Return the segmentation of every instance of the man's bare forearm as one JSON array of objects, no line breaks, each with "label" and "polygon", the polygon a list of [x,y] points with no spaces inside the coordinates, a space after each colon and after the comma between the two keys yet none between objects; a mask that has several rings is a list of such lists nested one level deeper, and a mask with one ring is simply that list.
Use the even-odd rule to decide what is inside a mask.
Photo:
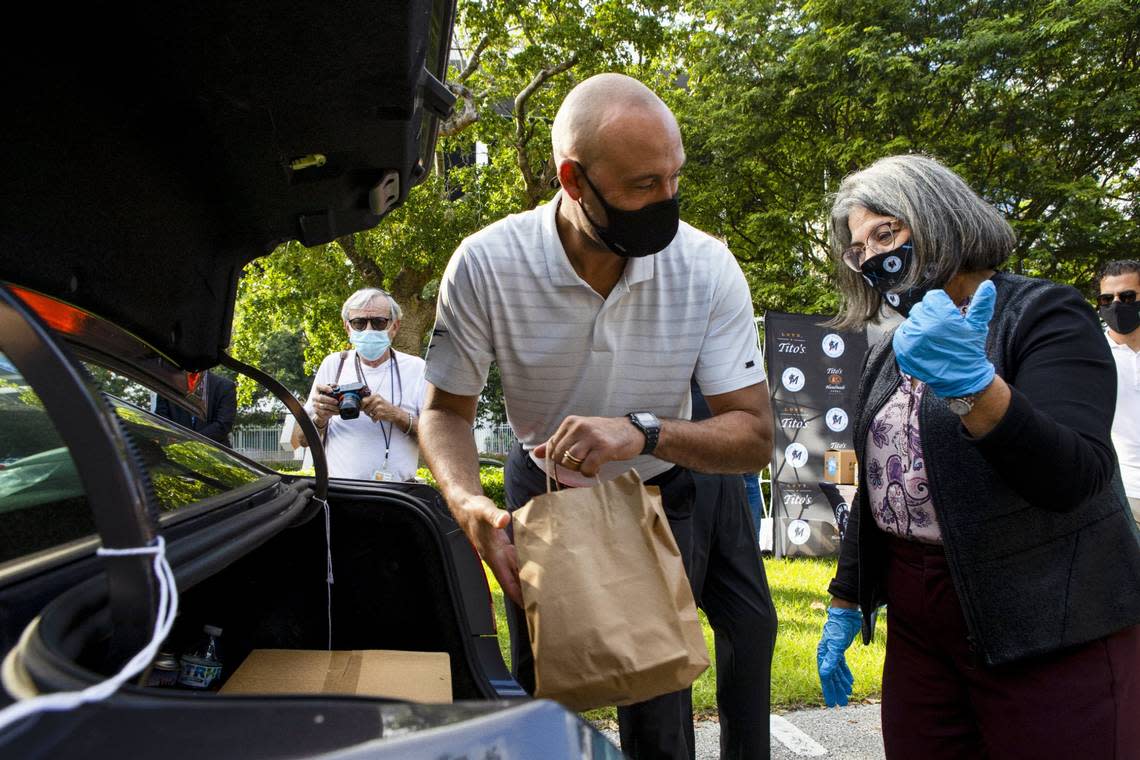
[{"label": "man's bare forearm", "polygon": [[458,510],[471,497],[483,494],[479,476],[478,454],[475,445],[470,422],[456,412],[446,409],[429,409],[423,410],[417,422],[419,433],[421,451],[452,513],[458,518]]},{"label": "man's bare forearm", "polygon": [[712,414],[710,418],[694,422],[679,420],[664,420],[655,455],[698,472],[731,474],[757,472],[765,468],[771,459],[774,431],[767,382],[763,382],[734,391],[704,397]]},{"label": "man's bare forearm", "polygon": [[766,467],[770,460],[773,442],[772,429],[759,417],[747,411],[731,411],[697,422],[670,419],[662,421],[662,428],[655,456],[698,472],[731,474],[757,472]]},{"label": "man's bare forearm", "polygon": [[517,555],[504,529],[510,524],[510,515],[483,494],[479,476],[478,457],[471,428],[477,407],[477,397],[450,394],[429,384],[425,405],[419,419],[422,452],[454,517],[480,555],[495,575],[507,596],[517,604],[522,604],[521,588],[519,584]]}]

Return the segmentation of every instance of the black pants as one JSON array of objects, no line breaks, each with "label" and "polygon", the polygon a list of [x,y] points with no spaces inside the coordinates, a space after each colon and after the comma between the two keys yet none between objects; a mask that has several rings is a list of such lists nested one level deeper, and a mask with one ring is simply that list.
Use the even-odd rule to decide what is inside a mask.
[{"label": "black pants", "polygon": [[709,475],[693,473],[697,501],[693,517],[693,546],[689,577],[698,606],[705,612],[714,631],[718,704],[722,758],[769,758],[770,676],[778,622],[757,542],[757,534],[741,475]]},{"label": "black pants", "polygon": [[[759,553],[741,477],[699,475],[677,467],[647,482],[661,488],[663,505],[690,579],[697,604],[705,610],[715,634],[718,706],[720,714],[722,756],[726,758],[763,758],[769,756],[769,709],[771,660],[775,642],[776,618]],[[622,750],[636,760],[695,757],[691,691],[687,689],[617,709]],[[514,511],[547,488],[543,471],[516,445],[507,463],[505,479],[507,506]],[[507,616],[510,632],[513,673],[524,689],[534,694],[534,666],[524,611],[507,600]]]}]

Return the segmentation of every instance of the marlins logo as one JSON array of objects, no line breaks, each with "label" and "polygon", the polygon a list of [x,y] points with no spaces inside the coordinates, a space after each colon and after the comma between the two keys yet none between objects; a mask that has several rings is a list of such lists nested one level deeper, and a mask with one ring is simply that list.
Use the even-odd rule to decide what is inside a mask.
[{"label": "marlins logo", "polygon": [[786,390],[794,393],[803,389],[805,382],[804,374],[798,367],[788,367],[782,374],[781,381]]},{"label": "marlins logo", "polygon": [[826,356],[833,358],[837,358],[843,355],[845,348],[845,343],[842,337],[833,333],[831,333],[824,336],[822,340],[821,347]]},{"label": "marlins logo", "polygon": [[799,468],[808,462],[808,450],[803,444],[797,443],[791,443],[785,450],[785,461],[794,468]]},{"label": "marlins logo", "polygon": [[801,519],[791,520],[787,528],[787,533],[789,541],[796,545],[803,545],[808,541],[811,535],[811,529],[809,524],[805,521]]}]

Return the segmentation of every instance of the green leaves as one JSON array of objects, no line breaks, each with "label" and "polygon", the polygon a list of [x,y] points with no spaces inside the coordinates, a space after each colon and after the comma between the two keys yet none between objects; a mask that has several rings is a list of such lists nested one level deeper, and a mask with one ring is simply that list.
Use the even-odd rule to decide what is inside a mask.
[{"label": "green leaves", "polygon": [[[241,286],[233,340],[235,354],[250,361],[286,363],[289,350],[307,378],[324,355],[345,345],[338,307],[350,292],[367,284],[389,288],[408,312],[398,346],[412,351],[431,326],[439,274],[461,238],[504,216],[532,207],[554,196],[549,129],[563,96],[578,82],[601,71],[621,71],[644,80],[668,102],[680,120],[689,161],[681,185],[683,219],[725,240],[743,265],[757,308],[833,314],[837,302],[826,246],[828,198],[845,175],[891,153],[918,151],[940,158],[1008,216],[1020,238],[1008,268],[1089,288],[1098,263],[1140,250],[1137,216],[1140,168],[1140,17],[1134,0],[983,1],[815,0],[800,4],[773,0],[600,0],[463,0],[455,40],[464,73],[453,69],[451,80],[467,89],[475,117],[438,143],[445,176],[433,175],[376,229],[312,250],[291,243],[249,266]],[[485,147],[486,164],[467,165],[477,142]]]},{"label": "green leaves", "polygon": [[890,153],[925,151],[950,165],[985,197],[1008,214],[1021,239],[1010,266],[1027,273],[1066,278],[1085,288],[1097,263],[1135,240],[1136,168],[1140,155],[1140,79],[1135,66],[1140,23],[1134,2],[1102,0],[1047,3],[975,2],[876,3],[814,0],[798,8],[778,3],[751,4],[736,0],[701,2],[697,33],[678,40],[678,55],[688,62],[688,91],[670,93],[695,169],[685,177],[686,219],[726,238],[750,275],[758,308],[802,310],[805,303],[829,304],[830,266],[823,263],[826,196],[844,175]]}]

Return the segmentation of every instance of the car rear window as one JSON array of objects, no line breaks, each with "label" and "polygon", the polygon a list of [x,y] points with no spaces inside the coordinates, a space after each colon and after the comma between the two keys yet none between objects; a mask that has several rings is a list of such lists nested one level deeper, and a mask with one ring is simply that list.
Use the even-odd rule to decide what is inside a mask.
[{"label": "car rear window", "polygon": [[248,463],[223,446],[195,434],[177,424],[118,399],[111,399],[117,414],[124,423],[151,481],[160,510],[164,513],[170,513],[266,477],[268,473]]},{"label": "car rear window", "polygon": [[95,534],[94,520],[87,505],[87,499],[71,456],[47,414],[39,396],[0,352],[0,565],[21,557]]},{"label": "car rear window", "polygon": [[[96,529],[86,494],[70,452],[49,417],[38,395],[11,363],[0,352],[0,566],[30,555],[96,535]],[[150,412],[112,396],[107,396],[150,478],[161,515],[171,515],[187,507],[272,475],[223,447]]]}]

